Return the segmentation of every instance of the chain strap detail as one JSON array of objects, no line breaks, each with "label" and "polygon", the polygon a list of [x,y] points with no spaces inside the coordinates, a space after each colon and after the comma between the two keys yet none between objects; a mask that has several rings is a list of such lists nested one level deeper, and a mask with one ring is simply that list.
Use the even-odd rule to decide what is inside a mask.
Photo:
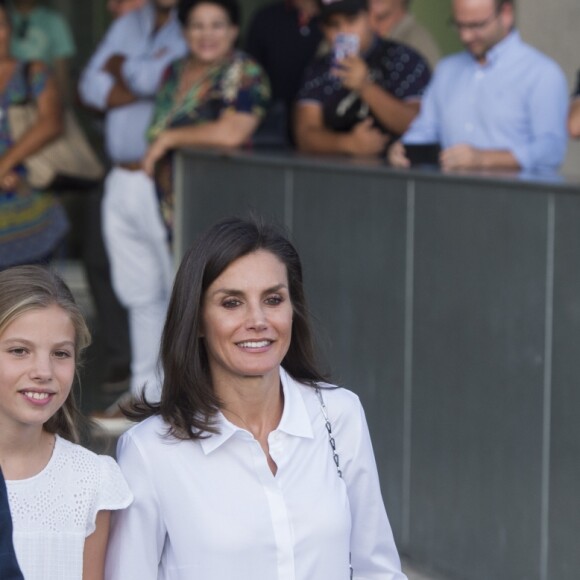
[{"label": "chain strap detail", "polygon": [[[315,389],[317,397],[318,397],[321,409],[325,422],[325,426],[328,434],[329,442],[339,478],[344,479],[340,467],[340,460],[332,430],[332,426],[328,414],[327,408],[322,395],[320,387],[316,386]],[[350,580],[353,580],[353,569],[351,559],[351,554],[349,554],[349,560]]]}]

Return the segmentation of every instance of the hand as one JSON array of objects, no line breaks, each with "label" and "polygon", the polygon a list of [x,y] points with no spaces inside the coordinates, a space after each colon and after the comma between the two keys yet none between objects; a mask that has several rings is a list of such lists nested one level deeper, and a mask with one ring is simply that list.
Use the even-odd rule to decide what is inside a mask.
[{"label": "hand", "polygon": [[20,183],[21,179],[20,175],[13,171],[9,171],[9,172],[5,174],[0,177],[0,189],[7,191],[13,191],[17,189]]},{"label": "hand", "polygon": [[107,72],[113,76],[116,80],[122,81],[122,67],[126,59],[126,56],[119,54],[114,54],[108,59],[104,65],[102,70]]},{"label": "hand", "polygon": [[477,168],[482,166],[483,151],[481,150],[466,144],[459,144],[448,148],[443,151],[440,158],[442,170],[449,170],[473,168]]},{"label": "hand", "polygon": [[359,123],[351,130],[350,135],[351,138],[350,149],[351,154],[358,156],[366,156],[377,155],[383,152],[389,141],[388,136],[384,135],[380,130],[373,126],[373,119],[367,118]]},{"label": "hand", "polygon": [[354,55],[350,55],[341,60],[332,70],[332,74],[340,79],[344,87],[350,90],[355,91],[360,93],[364,86],[371,82],[369,78],[369,72],[365,61],[358,56]]},{"label": "hand", "polygon": [[156,163],[165,155],[170,148],[165,137],[166,133],[162,132],[154,142],[149,147],[142,162],[143,169],[151,178],[154,175]]},{"label": "hand", "polygon": [[403,143],[401,141],[397,141],[392,144],[388,151],[387,156],[389,162],[391,166],[396,167],[402,168],[406,168],[410,167],[410,161],[407,157]]}]

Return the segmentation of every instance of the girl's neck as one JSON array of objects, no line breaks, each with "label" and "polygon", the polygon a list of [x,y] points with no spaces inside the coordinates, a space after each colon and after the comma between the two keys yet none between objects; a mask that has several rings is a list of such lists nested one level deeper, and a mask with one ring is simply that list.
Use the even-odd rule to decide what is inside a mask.
[{"label": "girl's neck", "polygon": [[0,439],[0,462],[5,478],[9,480],[27,479],[37,474],[44,469],[50,460],[55,444],[56,439],[55,435],[42,429],[28,429],[18,433],[3,429]]}]

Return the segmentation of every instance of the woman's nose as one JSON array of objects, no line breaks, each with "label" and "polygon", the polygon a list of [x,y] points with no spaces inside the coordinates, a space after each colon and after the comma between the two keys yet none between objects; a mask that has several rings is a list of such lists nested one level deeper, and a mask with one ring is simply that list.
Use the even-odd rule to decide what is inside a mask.
[{"label": "woman's nose", "polygon": [[251,305],[248,312],[248,317],[247,321],[248,327],[258,329],[264,329],[267,325],[267,321],[265,313],[262,304],[257,304],[255,305]]}]

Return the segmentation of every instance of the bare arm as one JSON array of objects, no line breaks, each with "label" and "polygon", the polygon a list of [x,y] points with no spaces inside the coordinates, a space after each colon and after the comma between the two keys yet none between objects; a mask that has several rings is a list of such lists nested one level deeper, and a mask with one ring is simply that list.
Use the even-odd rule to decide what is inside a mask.
[{"label": "bare arm", "polygon": [[296,139],[299,150],[309,153],[341,154],[367,156],[379,154],[384,148],[388,140],[378,129],[372,127],[372,119],[367,119],[357,125],[349,132],[341,133],[329,130],[324,125],[322,106],[314,103],[299,103],[296,108],[295,123],[295,131]]},{"label": "bare arm", "polygon": [[178,148],[195,146],[218,147],[238,147],[244,144],[250,137],[257,127],[260,119],[258,115],[226,110],[216,121],[195,125],[164,130],[152,144],[147,152],[143,162],[144,169],[149,175],[153,174],[155,163],[169,151]]},{"label": "bare arm", "polygon": [[341,67],[334,69],[334,74],[341,79],[345,87],[358,93],[363,101],[367,103],[374,115],[385,128],[396,134],[403,134],[417,115],[420,107],[419,101],[406,101],[396,98],[370,79],[367,65],[359,56],[350,56],[341,61]]},{"label": "bare arm", "polygon": [[104,576],[104,571],[105,557],[109,533],[110,515],[110,511],[99,511],[96,520],[96,529],[85,541],[83,557],[83,573],[82,580],[103,580]]},{"label": "bare arm", "polygon": [[580,97],[577,97],[571,102],[568,117],[568,130],[571,137],[576,139],[580,137]]},{"label": "bare arm", "polygon": [[[37,120],[0,158],[0,180],[15,167],[30,155],[36,152],[59,135],[63,130],[61,103],[58,90],[54,79],[49,77],[43,90],[37,98]],[[33,64],[31,70],[32,73],[37,65]]]},{"label": "bare arm", "polygon": [[123,64],[126,59],[125,55],[115,54],[108,59],[103,67],[104,71],[109,73],[114,78],[114,83],[107,97],[107,108],[114,108],[126,105],[135,102],[138,98],[129,88],[125,82],[122,75],[122,68]]},{"label": "bare arm", "polygon": [[71,103],[70,71],[70,62],[68,58],[59,58],[54,61],[53,65],[55,78],[57,87],[60,92],[61,98],[64,103]]}]

